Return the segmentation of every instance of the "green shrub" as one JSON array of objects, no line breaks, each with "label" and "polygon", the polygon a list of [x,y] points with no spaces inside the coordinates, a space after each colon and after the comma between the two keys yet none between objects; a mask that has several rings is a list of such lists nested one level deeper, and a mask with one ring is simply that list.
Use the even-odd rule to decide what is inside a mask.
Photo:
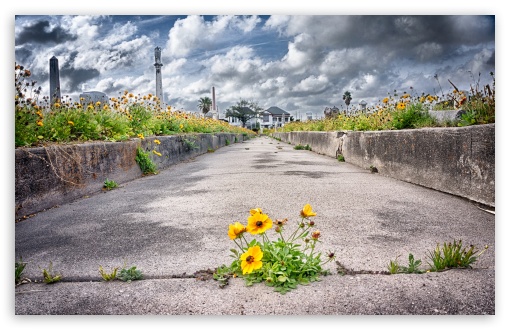
[{"label": "green shrub", "polygon": [[151,154],[148,152],[144,152],[142,148],[138,147],[137,150],[136,161],[140,167],[141,170],[144,175],[153,174],[157,174],[157,167],[149,156]]}]

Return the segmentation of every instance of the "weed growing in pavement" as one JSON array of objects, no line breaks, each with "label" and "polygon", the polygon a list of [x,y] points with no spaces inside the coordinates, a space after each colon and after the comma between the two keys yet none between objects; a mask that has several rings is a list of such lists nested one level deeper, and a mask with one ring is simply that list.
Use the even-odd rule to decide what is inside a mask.
[{"label": "weed growing in pavement", "polygon": [[102,266],[99,266],[99,272],[101,276],[104,281],[111,281],[116,279],[117,277],[117,275],[118,267],[113,268],[112,272],[110,273],[105,272]]},{"label": "weed growing in pavement", "polygon": [[109,190],[110,190],[114,189],[118,187],[118,185],[114,180],[110,180],[107,178],[106,178],[103,185],[104,189]]},{"label": "weed growing in pavement", "polygon": [[440,271],[452,268],[472,268],[472,264],[477,261],[480,256],[488,249],[487,244],[484,249],[479,252],[474,245],[470,245],[469,249],[462,246],[462,240],[456,241],[455,239],[452,243],[444,243],[442,247],[438,244],[434,251],[429,252],[428,255],[431,260],[429,263],[430,269],[428,269],[432,272]]},{"label": "weed growing in pavement", "polygon": [[424,272],[418,268],[421,266],[421,260],[415,260],[413,254],[410,253],[408,258],[409,262],[407,267],[399,265],[398,260],[397,262],[398,257],[394,260],[390,260],[390,262],[388,266],[387,267],[390,274],[405,273],[412,274],[410,273],[415,273],[419,274]]},{"label": "weed growing in pavement", "polygon": [[20,257],[19,261],[15,261],[15,284],[18,285],[23,283],[28,279],[25,279],[22,277],[27,263],[22,261],[22,257]]},{"label": "weed growing in pavement", "polygon": [[442,247],[438,244],[436,248],[432,251],[428,252],[428,256],[430,259],[429,268],[425,270],[419,269],[422,263],[421,259],[415,260],[413,255],[409,253],[409,263],[407,267],[399,265],[397,261],[398,257],[394,260],[391,260],[387,267],[390,274],[405,273],[415,273],[420,274],[426,272],[435,272],[455,268],[472,268],[472,264],[476,262],[481,255],[488,249],[487,244],[482,251],[477,251],[475,246],[471,245],[468,250],[466,247],[462,248],[462,240],[456,241],[455,239],[452,243],[444,243]]},{"label": "weed growing in pavement", "polygon": [[52,264],[50,261],[48,269],[42,269],[43,277],[43,281],[48,284],[50,284],[58,282],[62,279],[62,275],[53,273]]},{"label": "weed growing in pavement", "polygon": [[[323,261],[322,253],[317,251],[317,246],[321,233],[315,228],[315,223],[311,218],[317,215],[307,203],[300,212],[301,220],[297,222],[297,227],[286,239],[282,233],[287,229],[287,219],[273,220],[259,208],[250,210],[246,227],[238,222],[230,225],[228,232],[230,239],[234,241],[238,249],[231,249],[233,261],[229,266],[223,265],[217,268],[212,277],[219,282],[222,287],[227,284],[230,277],[243,277],[247,286],[262,282],[283,294],[295,288],[300,284],[305,285],[320,280],[320,275],[327,275],[328,271],[324,270],[322,266],[335,258],[334,253],[329,252]],[[273,227],[274,223],[277,239],[272,241],[268,237],[267,230]],[[245,237],[246,233],[258,236],[260,240],[254,239],[249,242]]]},{"label": "weed growing in pavement", "polygon": [[343,155],[341,154],[340,153],[337,157],[337,160],[340,162],[345,162],[345,159]]},{"label": "weed growing in pavement", "polygon": [[295,148],[293,149],[298,150],[307,150],[311,151],[312,150],[310,146],[309,145],[308,143],[306,146],[304,146],[299,144],[293,147]]},{"label": "weed growing in pavement", "polygon": [[137,269],[136,270],[136,266],[134,266],[130,268],[123,268],[117,276],[118,279],[125,282],[130,282],[135,280],[139,280],[143,279],[143,275],[141,271]]}]

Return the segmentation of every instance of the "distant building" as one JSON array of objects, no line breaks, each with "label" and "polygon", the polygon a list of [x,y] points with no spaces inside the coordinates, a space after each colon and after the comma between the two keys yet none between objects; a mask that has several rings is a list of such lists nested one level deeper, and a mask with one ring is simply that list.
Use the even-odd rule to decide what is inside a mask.
[{"label": "distant building", "polygon": [[87,105],[91,103],[96,104],[94,103],[100,102],[103,104],[108,104],[109,102],[109,98],[105,93],[97,91],[90,91],[88,92],[84,92],[79,95],[80,101],[81,104],[86,106]]},{"label": "distant building", "polygon": [[264,111],[262,114],[262,122],[261,127],[268,128],[281,127],[283,126],[290,121],[291,114],[282,109],[276,106],[272,106]]},{"label": "distant building", "polygon": [[306,120],[308,121],[313,119],[313,113],[311,112],[306,112]]}]

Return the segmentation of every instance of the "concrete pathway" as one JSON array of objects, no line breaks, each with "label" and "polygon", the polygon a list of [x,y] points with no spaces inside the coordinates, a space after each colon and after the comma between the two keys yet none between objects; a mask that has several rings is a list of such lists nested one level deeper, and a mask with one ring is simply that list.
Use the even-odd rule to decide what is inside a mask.
[{"label": "concrete pathway", "polygon": [[[267,137],[259,137],[243,143],[233,144],[169,168],[154,176],[148,176],[128,183],[115,190],[100,193],[45,211],[15,225],[15,255],[28,263],[24,275],[33,281],[42,280],[41,269],[52,263],[54,271],[63,274],[63,281],[55,284],[29,283],[15,288],[15,314],[86,314],[255,315],[436,314],[495,314],[495,216],[464,199],[382,176],[310,151],[294,150],[292,146]],[[290,222],[298,221],[300,209],[309,202],[317,214],[315,220],[323,243],[318,247],[325,252],[334,251],[338,262],[353,273],[342,276],[337,273],[337,263],[326,264],[333,274],[307,286],[301,286],[283,296],[263,284],[246,287],[242,279],[233,279],[223,290],[205,271],[231,262],[229,249],[235,247],[227,234],[229,224],[238,221],[245,224],[250,209],[259,207],[273,219],[288,218]],[[471,269],[453,270],[437,273],[388,275],[374,274],[386,270],[390,260],[398,259],[404,265],[410,252],[427,266],[427,253],[440,243],[461,240],[464,244],[490,248]],[[102,282],[98,271],[99,265],[108,270],[116,266],[135,266],[143,272],[145,280],[130,282]],[[483,318],[485,327],[495,318]]]}]

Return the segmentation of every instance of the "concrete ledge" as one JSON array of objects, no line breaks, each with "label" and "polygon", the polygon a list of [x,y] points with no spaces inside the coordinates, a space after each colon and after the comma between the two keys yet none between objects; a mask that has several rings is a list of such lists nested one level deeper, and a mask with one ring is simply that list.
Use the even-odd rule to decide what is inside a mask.
[{"label": "concrete ledge", "polygon": [[[121,184],[141,177],[142,173],[135,160],[138,147],[150,152],[150,156],[160,171],[171,165],[181,162],[205,153],[210,149],[216,149],[231,143],[242,142],[244,138],[243,134],[218,133],[216,134],[193,134],[153,137],[142,140],[138,139],[122,142],[100,142],[66,145],[58,145],[36,148],[19,148],[15,150],[15,215],[16,219],[65,203],[102,190],[105,179],[109,179]],[[154,143],[155,138],[159,140],[160,144]],[[159,152],[161,156],[156,155],[153,150]]]},{"label": "concrete ledge", "polygon": [[[334,132],[304,132],[274,133],[274,137],[293,144],[309,144],[313,151],[320,150],[329,150],[326,155],[336,157],[332,150],[336,150],[344,156],[346,162],[368,169],[372,166],[377,167],[378,173],[404,181],[420,185],[469,199],[476,202],[495,207],[495,124],[453,128],[429,128],[397,131],[343,132],[340,138],[341,142],[327,138]],[[322,134],[322,139],[315,137]]]}]

